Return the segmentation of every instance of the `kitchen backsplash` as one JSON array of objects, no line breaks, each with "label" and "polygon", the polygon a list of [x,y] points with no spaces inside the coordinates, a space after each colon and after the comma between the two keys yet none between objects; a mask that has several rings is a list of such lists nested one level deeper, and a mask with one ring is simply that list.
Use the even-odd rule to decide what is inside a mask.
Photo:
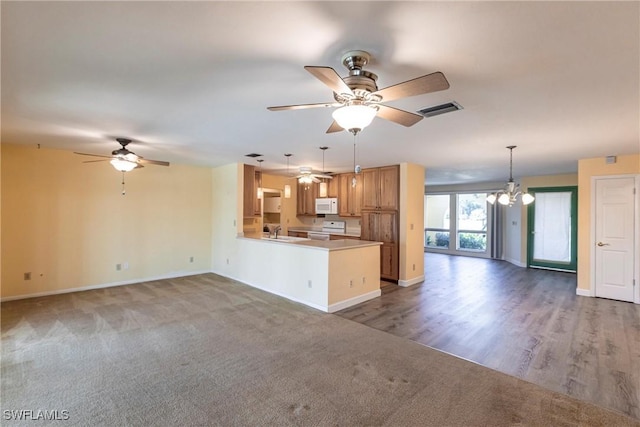
[{"label": "kitchen backsplash", "polygon": [[341,217],[337,215],[325,215],[325,217],[298,217],[298,220],[304,224],[305,226],[321,228],[323,221],[342,221],[346,222],[346,227],[348,232],[360,232],[361,228],[360,218],[349,218]]}]

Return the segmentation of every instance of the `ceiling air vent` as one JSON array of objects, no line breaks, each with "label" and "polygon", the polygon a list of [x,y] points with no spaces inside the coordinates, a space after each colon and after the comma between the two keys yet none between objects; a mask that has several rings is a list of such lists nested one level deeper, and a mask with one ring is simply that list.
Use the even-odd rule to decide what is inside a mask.
[{"label": "ceiling air vent", "polygon": [[255,153],[251,153],[244,156],[254,158],[260,157],[264,156],[261,154]]},{"label": "ceiling air vent", "polygon": [[458,103],[453,101],[448,103],[443,104],[418,110],[418,113],[426,117],[431,117],[446,113],[456,111],[464,108]]}]

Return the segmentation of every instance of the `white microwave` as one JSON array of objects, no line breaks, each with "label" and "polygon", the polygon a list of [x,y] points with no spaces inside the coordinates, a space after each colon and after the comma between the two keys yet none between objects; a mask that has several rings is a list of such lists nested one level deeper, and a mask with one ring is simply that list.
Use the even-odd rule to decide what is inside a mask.
[{"label": "white microwave", "polygon": [[315,210],[316,214],[338,214],[338,198],[317,198],[315,202]]}]

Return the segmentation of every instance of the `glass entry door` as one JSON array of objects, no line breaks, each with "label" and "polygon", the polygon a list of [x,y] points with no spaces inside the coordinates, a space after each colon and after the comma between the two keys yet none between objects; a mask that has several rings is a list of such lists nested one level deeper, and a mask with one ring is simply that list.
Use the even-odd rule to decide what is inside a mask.
[{"label": "glass entry door", "polygon": [[530,188],[529,192],[535,196],[535,200],[528,208],[528,266],[533,267],[556,269],[575,272],[577,261],[577,187]]}]

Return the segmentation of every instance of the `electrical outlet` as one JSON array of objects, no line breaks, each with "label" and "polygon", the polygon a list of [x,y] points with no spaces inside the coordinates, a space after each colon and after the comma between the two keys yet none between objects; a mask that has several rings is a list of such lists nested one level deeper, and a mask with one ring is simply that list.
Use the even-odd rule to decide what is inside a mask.
[{"label": "electrical outlet", "polygon": [[415,271],[416,267],[414,262],[413,267],[413,271]]},{"label": "electrical outlet", "polygon": [[353,280],[350,280],[349,283],[349,287],[352,288],[353,286]]},{"label": "electrical outlet", "polygon": [[25,272],[24,275],[24,280],[31,280],[31,272]]},{"label": "electrical outlet", "polygon": [[233,221],[233,225],[235,228],[236,224],[236,220]]},{"label": "electrical outlet", "polygon": [[116,263],[116,269],[117,271],[121,271],[122,269],[122,265],[118,263],[117,265]]},{"label": "electrical outlet", "polygon": [[412,224],[414,223],[410,224],[410,230],[414,230],[414,224]]},{"label": "electrical outlet", "polygon": [[123,268],[124,270],[128,270],[129,268],[129,264],[128,262],[124,262],[123,264]]},{"label": "electrical outlet", "polygon": [[230,263],[229,258],[226,259],[226,264],[229,265]]},{"label": "electrical outlet", "polygon": [[362,280],[362,284],[365,284],[366,283],[366,279],[363,275]]},{"label": "electrical outlet", "polygon": [[194,258],[192,255],[189,260],[190,263],[193,263],[194,262]]},{"label": "electrical outlet", "polygon": [[312,281],[310,280],[308,280],[308,288],[312,288]]}]

